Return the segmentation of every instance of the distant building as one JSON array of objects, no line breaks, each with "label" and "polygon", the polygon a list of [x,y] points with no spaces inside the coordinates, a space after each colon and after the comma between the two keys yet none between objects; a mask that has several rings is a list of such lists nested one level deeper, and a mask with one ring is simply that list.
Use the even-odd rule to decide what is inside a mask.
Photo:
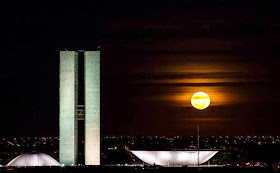
[{"label": "distant building", "polygon": [[[59,81],[60,81],[59,94],[59,159],[62,164],[68,165],[77,164],[78,158],[78,120],[84,119],[85,137],[84,149],[85,163],[87,165],[100,165],[100,51],[81,51],[77,52],[73,51],[60,51],[60,70]],[[83,76],[78,75],[80,63],[82,63]],[[78,100],[83,98],[84,106],[78,106]],[[84,83],[83,88],[79,88],[79,82]],[[79,90],[83,90],[83,95],[79,95]],[[82,62],[78,59],[84,60]],[[80,55],[83,57],[78,57]]]}]

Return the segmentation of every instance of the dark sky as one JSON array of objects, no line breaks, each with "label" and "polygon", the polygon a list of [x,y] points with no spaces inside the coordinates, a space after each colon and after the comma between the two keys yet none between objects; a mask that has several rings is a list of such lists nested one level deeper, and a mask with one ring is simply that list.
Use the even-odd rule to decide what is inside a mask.
[{"label": "dark sky", "polygon": [[[58,87],[59,51],[64,49],[73,50],[95,50],[101,45],[101,113],[102,135],[195,135],[197,121],[201,124],[201,135],[279,135],[280,75],[279,59],[280,51],[280,1],[251,1],[205,0],[129,1],[109,1],[103,0],[82,2],[73,4],[69,2],[50,4],[39,2],[27,2],[3,4],[0,11],[1,49],[0,77],[1,81],[1,107],[0,136],[58,136]],[[195,91],[206,91],[211,97],[211,106],[202,112],[191,107],[190,98]]]}]

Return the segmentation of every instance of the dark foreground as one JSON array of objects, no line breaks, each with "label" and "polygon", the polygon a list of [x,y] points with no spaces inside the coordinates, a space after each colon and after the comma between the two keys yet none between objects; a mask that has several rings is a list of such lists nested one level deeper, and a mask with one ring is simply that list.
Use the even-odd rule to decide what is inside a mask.
[{"label": "dark foreground", "polygon": [[[85,167],[44,167],[22,168],[1,168],[0,172],[19,173],[42,173],[46,172],[57,173],[119,173],[117,172],[124,173],[170,173],[168,172],[175,173],[197,173],[197,168],[170,168],[172,167],[166,168],[160,168],[156,169],[152,168],[147,168],[143,169],[140,167],[89,167],[83,166]],[[222,167],[220,168],[203,168],[198,172],[203,173],[267,173],[280,172],[278,170],[270,168],[234,168]]]}]

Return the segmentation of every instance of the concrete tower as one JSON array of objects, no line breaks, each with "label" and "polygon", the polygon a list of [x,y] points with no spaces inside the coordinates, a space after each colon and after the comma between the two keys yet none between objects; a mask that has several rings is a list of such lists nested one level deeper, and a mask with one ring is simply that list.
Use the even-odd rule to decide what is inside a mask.
[{"label": "concrete tower", "polygon": [[94,51],[86,51],[85,54],[84,68],[85,68],[84,74],[85,82],[85,165],[100,165],[100,52],[98,51],[92,52]]},{"label": "concrete tower", "polygon": [[[60,74],[59,79],[60,81],[59,94],[59,153],[60,163],[67,165],[77,164],[78,156],[78,119],[84,119],[85,127],[85,165],[100,165],[100,51],[84,51],[84,79],[78,79],[78,53],[73,51],[60,51]],[[79,96],[78,93],[78,84],[79,80],[84,80],[84,96]],[[83,106],[78,105],[78,97],[83,97],[85,105]],[[78,107],[85,107],[84,114],[82,117],[78,112]]]}]

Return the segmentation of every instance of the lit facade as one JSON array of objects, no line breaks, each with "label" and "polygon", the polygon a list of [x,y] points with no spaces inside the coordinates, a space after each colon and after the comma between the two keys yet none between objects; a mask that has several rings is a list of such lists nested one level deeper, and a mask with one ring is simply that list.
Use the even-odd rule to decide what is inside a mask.
[{"label": "lit facade", "polygon": [[84,65],[85,69],[84,73],[85,83],[85,165],[100,165],[100,51],[86,51],[84,59],[85,57]]},{"label": "lit facade", "polygon": [[[198,152],[196,151],[131,151],[134,155],[138,157],[142,161],[151,165],[156,164],[154,165],[169,166],[182,166],[186,165],[191,166],[197,166],[198,162]],[[199,164],[203,164],[204,163],[213,157],[219,151],[199,151]]]},{"label": "lit facade", "polygon": [[59,78],[60,82],[59,91],[59,129],[60,127],[59,134],[59,157],[61,163],[67,165],[76,164],[77,162],[78,140],[77,135],[77,121],[76,117],[78,96],[78,53],[71,51],[60,51],[60,73]]},{"label": "lit facade", "polygon": [[78,53],[73,51],[60,51],[60,77],[59,100],[59,117],[60,115],[59,122],[59,155],[61,164],[70,165],[77,165],[78,155],[77,156],[78,148],[78,110],[78,84],[79,80],[84,80],[84,100],[85,114],[83,118],[79,117],[79,119],[85,119],[85,165],[100,165],[100,51],[84,51],[84,79],[78,79]]}]

